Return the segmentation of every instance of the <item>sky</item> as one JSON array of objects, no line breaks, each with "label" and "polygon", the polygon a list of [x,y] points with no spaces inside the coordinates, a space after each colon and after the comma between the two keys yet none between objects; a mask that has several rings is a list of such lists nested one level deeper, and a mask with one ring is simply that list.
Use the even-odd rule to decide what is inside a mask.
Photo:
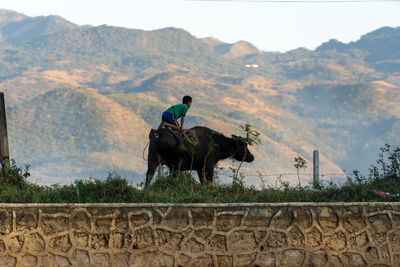
[{"label": "sky", "polygon": [[198,38],[213,37],[227,43],[232,43],[242,40],[248,41],[260,49],[266,51],[275,51],[284,52],[301,47],[312,49],[331,39],[336,39],[345,43],[358,40],[362,35],[384,26],[400,27],[400,0],[392,0],[388,2],[374,2],[370,0],[366,2],[320,2],[316,3],[304,2],[286,2],[262,0],[241,1],[163,0],[1,0],[0,8],[10,9],[29,16],[52,15],[58,15],[74,23],[81,25],[89,24],[95,26],[106,24],[112,26],[117,26],[135,29],[152,30],[168,27],[177,27],[187,31]]}]

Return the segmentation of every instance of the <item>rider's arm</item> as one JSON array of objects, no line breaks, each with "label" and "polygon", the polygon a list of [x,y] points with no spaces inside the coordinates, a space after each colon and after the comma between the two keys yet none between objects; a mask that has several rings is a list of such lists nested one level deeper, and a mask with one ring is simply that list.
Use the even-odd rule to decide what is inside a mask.
[{"label": "rider's arm", "polygon": [[181,120],[180,130],[183,130],[183,127],[185,116],[183,116],[182,115]]}]

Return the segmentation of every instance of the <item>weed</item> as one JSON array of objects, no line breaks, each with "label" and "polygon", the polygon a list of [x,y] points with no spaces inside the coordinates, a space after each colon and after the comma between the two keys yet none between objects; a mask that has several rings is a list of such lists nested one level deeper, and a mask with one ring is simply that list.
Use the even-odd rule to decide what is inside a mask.
[{"label": "weed", "polygon": [[300,174],[299,174],[301,169],[306,169],[307,167],[307,162],[304,158],[299,155],[297,155],[294,159],[295,164],[293,165],[296,169],[298,179],[299,187],[301,187],[300,178]]}]

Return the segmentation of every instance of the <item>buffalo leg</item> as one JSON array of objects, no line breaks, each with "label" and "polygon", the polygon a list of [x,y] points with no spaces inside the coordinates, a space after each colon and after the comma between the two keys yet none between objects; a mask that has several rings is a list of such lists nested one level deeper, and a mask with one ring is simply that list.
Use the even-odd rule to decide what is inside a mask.
[{"label": "buffalo leg", "polygon": [[204,185],[205,177],[204,173],[204,169],[199,169],[201,170],[197,170],[197,175],[198,173],[199,180],[202,185]]},{"label": "buffalo leg", "polygon": [[213,167],[209,167],[205,169],[205,184],[207,185],[211,185],[213,180],[214,171]]},{"label": "buffalo leg", "polygon": [[160,165],[161,159],[159,155],[155,153],[151,153],[148,158],[148,169],[146,175],[146,180],[145,187],[147,187],[151,182],[155,172],[156,171],[158,166]]},{"label": "buffalo leg", "polygon": [[214,173],[214,165],[209,164],[205,164],[204,167],[197,171],[201,185],[208,185],[212,184]]}]

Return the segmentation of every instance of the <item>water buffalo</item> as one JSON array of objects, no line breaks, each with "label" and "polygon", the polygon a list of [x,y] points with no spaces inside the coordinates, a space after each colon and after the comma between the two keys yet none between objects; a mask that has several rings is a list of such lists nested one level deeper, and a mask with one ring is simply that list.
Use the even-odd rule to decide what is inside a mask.
[{"label": "water buffalo", "polygon": [[205,127],[196,127],[189,129],[189,133],[194,133],[197,138],[193,141],[183,140],[179,138],[179,133],[167,129],[155,130],[151,130],[149,136],[148,169],[146,175],[146,180],[145,187],[150,184],[156,170],[160,163],[165,165],[169,168],[171,172],[177,171],[196,170],[198,174],[201,184],[208,184],[212,183],[215,166],[219,160],[225,159],[231,157],[239,161],[252,162],[254,157],[248,149],[246,143],[241,139],[235,136],[227,137],[222,134]]}]

